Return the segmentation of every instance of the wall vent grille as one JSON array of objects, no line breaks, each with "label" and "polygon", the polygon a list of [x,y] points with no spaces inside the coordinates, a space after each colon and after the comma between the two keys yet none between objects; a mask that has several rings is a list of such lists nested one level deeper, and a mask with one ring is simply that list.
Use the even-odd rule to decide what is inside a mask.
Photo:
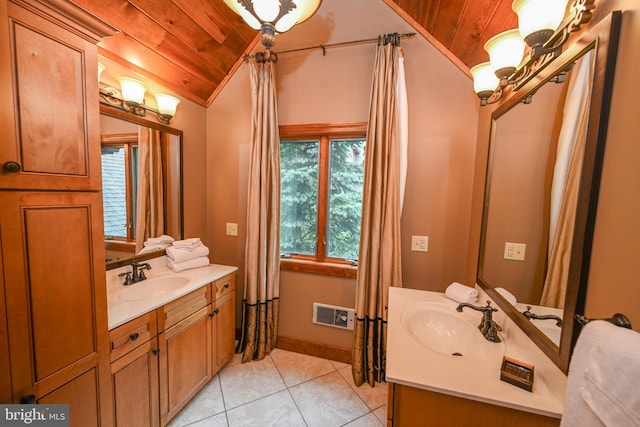
[{"label": "wall vent grille", "polygon": [[313,314],[312,323],[334,327],[342,329],[353,330],[354,328],[354,323],[355,311],[354,309],[317,303],[313,303]]}]

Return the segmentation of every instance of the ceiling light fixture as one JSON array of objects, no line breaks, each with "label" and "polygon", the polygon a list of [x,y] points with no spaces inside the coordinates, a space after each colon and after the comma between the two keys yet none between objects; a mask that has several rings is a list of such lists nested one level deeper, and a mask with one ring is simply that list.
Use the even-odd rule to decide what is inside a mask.
[{"label": "ceiling light fixture", "polygon": [[[559,56],[571,33],[579,31],[582,25],[586,24],[591,18],[595,0],[573,0],[566,17],[563,21],[568,0],[514,0],[511,7],[518,16],[519,28],[501,33],[491,38],[484,46],[490,57],[490,62],[479,64],[470,69],[474,82],[474,89],[481,102],[481,106],[495,103],[501,99],[507,86],[512,86],[516,91]],[[529,47],[528,53],[522,57],[527,46]],[[494,75],[490,76],[488,70],[492,70]],[[524,102],[531,101],[529,96]]]},{"label": "ceiling light fixture", "polygon": [[[148,88],[138,80],[126,77],[119,77],[118,81],[120,85],[120,90],[99,82],[99,89],[100,103],[111,106],[123,111],[140,116],[146,116],[147,112],[153,113],[159,122],[168,125],[176,112],[177,106],[180,100],[172,95],[157,93],[159,94],[153,94],[157,103],[157,109],[145,104],[145,94]],[[99,78],[105,67],[102,63],[98,63],[98,72]]]},{"label": "ceiling light fixture", "polygon": [[285,33],[296,24],[303,22],[308,19],[316,12],[320,5],[321,0],[223,0],[235,13],[241,16],[246,23],[253,29],[261,31],[261,42],[268,51],[275,43],[275,33]]}]

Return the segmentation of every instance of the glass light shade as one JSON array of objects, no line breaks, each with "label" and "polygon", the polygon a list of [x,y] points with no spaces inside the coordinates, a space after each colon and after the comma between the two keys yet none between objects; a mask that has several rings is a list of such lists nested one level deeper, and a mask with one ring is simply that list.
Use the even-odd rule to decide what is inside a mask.
[{"label": "glass light shade", "polygon": [[563,20],[568,0],[514,0],[511,7],[518,16],[519,28],[521,36],[524,40],[528,36],[536,32],[544,30],[554,32]]},{"label": "glass light shade", "polygon": [[304,21],[311,17],[317,10],[322,0],[294,0],[293,2],[296,6],[290,12],[283,16],[277,21],[273,22],[278,16],[280,12],[281,0],[249,0],[252,2],[256,16],[253,15],[242,6],[239,0],[224,0],[225,4],[244,19],[249,26],[254,29],[259,30],[263,22],[268,22],[274,25],[276,30],[281,33],[287,31],[296,24]]},{"label": "glass light shade", "polygon": [[[484,46],[489,55],[490,59],[491,67],[498,77],[509,77],[515,70],[520,63],[524,54],[525,44],[521,37],[518,29],[514,29],[499,34],[488,40]],[[501,73],[509,73],[505,75],[499,74]]]},{"label": "glass light shade", "polygon": [[175,115],[177,105],[180,101],[179,99],[173,96],[165,94],[155,94],[155,96],[157,103],[159,114],[173,116]]},{"label": "glass light shade", "polygon": [[471,68],[470,71],[473,77],[474,85],[474,89],[477,94],[480,94],[488,92],[492,92],[496,90],[499,84],[499,80],[496,76],[491,65],[488,61],[484,63],[481,63]]},{"label": "glass light shade", "polygon": [[122,78],[118,78],[121,87],[121,91],[124,101],[133,102],[140,104],[144,102],[144,95],[147,89],[142,83],[134,79],[121,77]]},{"label": "glass light shade", "polygon": [[102,73],[105,69],[106,68],[102,63],[98,62],[98,82],[100,82],[101,75]]}]

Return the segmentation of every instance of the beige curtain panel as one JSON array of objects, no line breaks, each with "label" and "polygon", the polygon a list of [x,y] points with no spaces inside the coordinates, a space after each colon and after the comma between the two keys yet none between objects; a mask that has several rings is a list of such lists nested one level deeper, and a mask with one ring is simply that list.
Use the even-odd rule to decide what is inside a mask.
[{"label": "beige curtain panel", "polygon": [[[586,138],[586,133],[589,110],[589,101],[591,97],[592,66],[593,62],[590,54],[583,57],[571,73],[563,114],[563,118],[558,145],[558,153],[554,175],[554,187],[562,186],[562,191],[558,191],[556,203],[559,207],[559,212],[555,215],[551,212],[551,249],[549,255],[549,261],[541,298],[541,305],[559,308],[564,307],[567,285],[579,189]],[[562,146],[570,146],[565,155],[561,155]],[[557,175],[561,175],[561,183],[557,184]]]},{"label": "beige curtain panel", "polygon": [[138,167],[136,209],[136,254],[142,249],[144,241],[151,237],[156,237],[164,234],[164,198],[163,175],[162,146],[162,138],[166,138],[166,135],[157,130],[138,126]]},{"label": "beige curtain panel", "polygon": [[274,63],[269,62],[259,64],[249,63],[252,95],[252,123],[248,191],[247,218],[247,235],[245,249],[245,281],[243,307],[242,334],[236,352],[243,352],[242,362],[263,359],[275,346],[277,336],[280,260],[280,153],[279,146],[280,142],[278,124]]},{"label": "beige curtain panel", "polygon": [[355,384],[360,385],[366,382],[373,386],[375,382],[384,382],[385,373],[388,290],[390,286],[401,286],[400,219],[401,215],[400,198],[400,147],[398,131],[397,90],[397,67],[400,54],[399,39],[392,38],[377,46],[371,95],[365,157],[365,170],[358,274],[356,284],[356,321],[354,329],[352,372]]}]

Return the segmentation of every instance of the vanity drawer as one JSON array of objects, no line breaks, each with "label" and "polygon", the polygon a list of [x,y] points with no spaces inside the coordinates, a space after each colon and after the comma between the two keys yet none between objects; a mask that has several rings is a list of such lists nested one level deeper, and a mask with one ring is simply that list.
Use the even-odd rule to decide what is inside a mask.
[{"label": "vanity drawer", "polygon": [[156,319],[156,312],[153,311],[128,322],[114,329],[109,332],[111,345],[111,361],[113,362],[130,351],[140,346],[148,341],[157,334]]},{"label": "vanity drawer", "polygon": [[213,282],[212,283],[212,293],[215,293],[215,298],[216,300],[235,291],[236,285],[236,274],[232,273]]},{"label": "vanity drawer", "polygon": [[165,305],[158,309],[158,331],[164,331],[201,309],[207,306],[211,299],[208,286],[204,286],[196,290]]}]

